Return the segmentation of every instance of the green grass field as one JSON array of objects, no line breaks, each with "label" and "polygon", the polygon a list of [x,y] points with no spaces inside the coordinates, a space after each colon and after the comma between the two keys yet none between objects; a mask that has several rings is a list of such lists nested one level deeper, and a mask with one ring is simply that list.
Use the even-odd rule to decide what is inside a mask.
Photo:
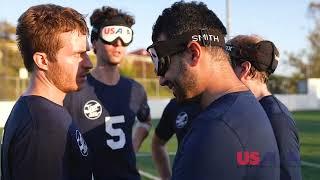
[{"label": "green grass field", "polygon": [[[311,162],[320,165],[320,112],[318,111],[311,111],[307,112],[297,112],[293,113],[296,121],[299,132],[301,147],[301,155],[302,161]],[[303,178],[305,180],[319,180],[320,178],[320,168],[311,167],[307,166],[302,166],[302,170]]]},{"label": "green grass field", "polygon": [[[293,114],[297,124],[299,131],[301,147],[301,154],[302,160],[307,162],[314,163],[320,166],[320,111],[314,112],[316,111],[309,111],[305,112],[294,112]],[[153,120],[153,127],[151,131],[149,136],[143,144],[138,155],[137,159],[138,167],[145,172],[146,172],[155,176],[159,176],[153,164],[150,152],[151,152],[151,138],[154,132],[154,128],[158,122],[158,120]],[[302,168],[303,180],[320,180],[320,167],[314,167],[303,165]],[[167,148],[169,152],[176,152],[176,139],[172,138],[169,142]],[[143,177],[141,178],[145,180],[149,178]],[[173,160],[174,156],[171,156],[171,160]],[[2,136],[2,127],[0,130]]]},{"label": "green grass field", "polygon": [[[295,112],[293,113],[299,132],[301,147],[301,157],[303,161],[314,163],[320,166],[320,111],[314,112],[316,111],[308,111],[304,112]],[[146,156],[150,154],[150,149],[151,137],[153,133],[153,129],[148,138],[141,147],[140,152],[143,156],[137,157],[138,165],[140,169],[153,175],[158,177],[158,174],[153,164],[151,156]],[[313,167],[302,165],[303,180],[320,180],[320,167]],[[168,144],[167,148],[169,152],[176,152],[176,142],[175,138],[173,138]],[[156,119],[153,124],[155,128],[158,121]],[[144,177],[143,179],[149,179]],[[173,159],[173,156],[170,157]]]}]

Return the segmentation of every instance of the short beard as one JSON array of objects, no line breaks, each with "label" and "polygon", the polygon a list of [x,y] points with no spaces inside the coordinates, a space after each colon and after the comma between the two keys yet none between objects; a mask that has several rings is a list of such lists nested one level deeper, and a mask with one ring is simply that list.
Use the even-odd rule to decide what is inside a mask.
[{"label": "short beard", "polygon": [[177,98],[176,98],[178,103],[182,103],[188,101],[193,101],[198,100],[197,84],[197,75],[187,70],[187,65],[181,61],[180,60],[179,68],[180,66],[179,71],[180,77],[177,82],[178,86],[178,90]]},{"label": "short beard", "polygon": [[50,68],[48,72],[48,79],[50,78],[53,84],[57,88],[61,91],[65,93],[71,92],[73,91],[77,91],[80,89],[78,85],[74,85],[70,79],[68,79],[72,77],[71,74],[67,74],[71,72],[64,72],[58,64],[59,63],[56,62],[52,63]]}]

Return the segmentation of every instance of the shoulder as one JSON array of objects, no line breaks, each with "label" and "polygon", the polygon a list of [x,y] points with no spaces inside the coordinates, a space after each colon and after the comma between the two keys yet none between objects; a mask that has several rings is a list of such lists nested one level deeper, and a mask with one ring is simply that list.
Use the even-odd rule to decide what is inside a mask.
[{"label": "shoulder", "polygon": [[12,114],[9,118],[6,125],[6,130],[11,129],[17,133],[18,135],[17,139],[22,139],[24,135],[30,134],[32,131],[36,131],[36,134],[41,134],[42,137],[46,137],[55,134],[55,136],[60,136],[61,133],[64,134],[66,133],[72,121],[71,117],[63,107],[52,102],[42,97],[36,96],[27,96],[19,99],[14,109],[13,110]]},{"label": "shoulder", "polygon": [[176,98],[172,98],[172,100],[171,98],[167,105],[168,106],[176,106],[177,104]]},{"label": "shoulder", "polygon": [[[202,124],[203,128],[211,128],[210,132],[211,131],[215,131],[218,135],[220,133],[224,134],[223,131],[232,131],[229,133],[239,136],[239,134],[249,134],[257,131],[257,129],[261,129],[268,132],[271,128],[268,117],[261,106],[251,92],[239,92],[227,95],[217,100],[207,107],[193,122],[194,122],[193,126],[203,121]],[[251,131],[252,128],[257,128],[253,131]],[[219,127],[223,127],[222,129]]]},{"label": "shoulder", "polygon": [[274,113],[289,112],[288,108],[277,98],[273,95],[269,95],[271,96],[266,96],[259,100],[260,103],[266,111],[269,111]]},{"label": "shoulder", "polygon": [[29,114],[31,114],[33,118],[49,119],[53,117],[67,116],[66,117],[66,118],[70,118],[70,116],[63,107],[63,106],[57,104],[43,97],[37,96],[27,96],[23,97],[18,101],[16,105],[18,109],[16,110],[23,110],[21,109],[27,110]]},{"label": "shoulder", "polygon": [[34,122],[35,121],[39,126],[39,127],[43,126],[47,127],[52,126],[59,127],[65,129],[69,128],[68,127],[71,123],[72,119],[70,115],[65,108],[45,98],[37,96],[32,96],[28,98],[29,100],[28,106]]},{"label": "shoulder", "polygon": [[5,134],[8,136],[12,137],[14,133],[18,135],[22,133],[19,132],[25,132],[30,130],[33,126],[32,115],[29,108],[29,101],[27,97],[20,97],[15,104],[6,122],[4,129],[5,129]]},{"label": "shoulder", "polygon": [[[164,122],[170,123],[170,122],[174,120],[175,116],[177,115],[176,112],[176,103],[174,99],[171,99],[167,105],[165,107],[162,113],[159,124],[158,125],[158,126],[162,124]],[[166,129],[167,124],[164,126]]]},{"label": "shoulder", "polygon": [[16,116],[30,114],[29,107],[29,101],[27,97],[20,97],[15,104],[13,108],[10,116]]},{"label": "shoulder", "polygon": [[243,93],[239,93],[238,95],[234,100],[232,104],[230,102],[230,108],[227,112],[227,115],[225,115],[229,118],[233,118],[236,117],[239,119],[243,118],[258,119],[267,119],[266,113],[265,112],[261,105],[259,103],[255,96],[250,92],[241,92]]},{"label": "shoulder", "polygon": [[195,112],[199,112],[201,111],[201,107],[199,103],[198,102],[194,102],[192,101],[188,102],[178,103],[175,98],[172,98],[168,104],[166,105],[166,109],[171,109],[177,111]]},{"label": "shoulder", "polygon": [[172,98],[166,106],[165,105],[165,110],[163,111],[170,111],[177,108],[177,106],[178,106],[176,101],[174,97],[173,100]]},{"label": "shoulder", "polygon": [[274,96],[273,95],[271,96],[267,96],[261,99],[260,102],[266,112],[274,130],[276,134],[280,133],[283,134],[287,133],[292,134],[291,131],[297,132],[297,130],[295,122],[292,115],[285,105]]},{"label": "shoulder", "polygon": [[253,105],[255,105],[259,104],[255,97],[254,96],[250,91],[243,91],[239,92],[235,92],[227,94],[221,97],[217,100],[212,103],[213,104],[219,104],[219,106],[221,110],[223,109],[226,111],[244,108],[245,109]]},{"label": "shoulder", "polygon": [[235,119],[235,117],[238,119],[242,117],[247,117],[249,114],[253,118],[260,115],[265,116],[265,113],[255,97],[254,96],[250,91],[245,91],[241,92],[237,92],[228,94],[221,97],[215,101],[210,104],[205,110],[206,114],[209,116],[216,117],[220,116],[227,120],[228,119]]},{"label": "shoulder", "polygon": [[224,114],[212,114],[212,111],[205,111],[207,112],[200,113],[193,121],[192,127],[191,128],[190,139],[201,139],[209,142],[220,141],[222,137],[223,138],[232,138],[236,137],[236,135],[233,130],[224,119]]},{"label": "shoulder", "polygon": [[186,115],[193,119],[201,112],[201,108],[200,104],[195,102],[191,102],[177,103],[176,99],[174,98],[170,100],[170,101],[166,106],[163,112],[163,114],[168,114],[174,117],[185,114]]},{"label": "shoulder", "polygon": [[278,99],[273,95],[269,95],[271,96],[266,96],[264,97],[259,101],[262,106],[268,115],[269,117],[269,114],[282,114],[286,116],[292,116],[287,107]]},{"label": "shoulder", "polygon": [[120,87],[125,88],[127,92],[131,94],[131,100],[134,101],[138,101],[138,102],[142,101],[146,101],[147,97],[147,94],[143,86],[138,82],[132,79],[127,77],[122,77],[121,75],[121,78]]},{"label": "shoulder", "polygon": [[127,77],[121,76],[121,81],[124,83],[128,84],[134,88],[137,89],[145,91],[144,90],[144,86],[143,88],[142,84],[135,80],[131,78]]}]

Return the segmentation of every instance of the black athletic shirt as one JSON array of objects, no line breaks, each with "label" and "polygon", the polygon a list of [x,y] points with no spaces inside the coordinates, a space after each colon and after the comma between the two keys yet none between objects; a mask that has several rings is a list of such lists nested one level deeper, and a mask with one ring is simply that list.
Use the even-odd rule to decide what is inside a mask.
[{"label": "black athletic shirt", "polygon": [[87,75],[87,82],[81,91],[68,94],[65,99],[64,105],[69,111],[75,122],[79,126],[90,149],[93,153],[93,173],[95,180],[130,179],[141,179],[136,167],[136,159],[132,143],[132,128],[136,118],[143,123],[148,119],[150,111],[147,101],[147,97],[143,87],[135,81],[121,76],[119,82],[115,85],[107,85],[97,80],[92,75]]},{"label": "black athletic shirt", "polygon": [[178,141],[178,145],[180,144],[183,138],[188,131],[191,125],[192,120],[198,115],[201,110],[200,106],[199,104],[195,102],[177,103],[175,99],[171,99],[170,101],[165,108],[163,112],[160,120],[155,130],[156,135],[161,139],[167,141],[168,141],[175,133]]},{"label": "black athletic shirt", "polygon": [[22,96],[17,101],[6,123],[4,130],[4,134],[1,157],[2,164],[2,180],[19,180],[23,179],[30,180],[91,180],[91,174],[89,157],[90,153],[85,142],[76,126],[73,123],[70,115],[63,107],[39,96]]},{"label": "black athletic shirt", "polygon": [[280,180],[301,180],[302,178],[301,174],[300,153],[300,146],[298,132],[295,122],[292,117],[292,115],[283,103],[281,103],[275,96],[271,95],[270,96],[266,96],[261,99],[260,102],[264,109],[267,114],[272,126],[277,142],[280,154]]},{"label": "black athletic shirt", "polygon": [[241,179],[252,180],[278,180],[280,176],[279,165],[279,157],[277,145],[269,119],[261,106],[252,93],[248,91],[226,94],[213,102],[193,120],[191,128],[184,138],[175,158],[172,180],[210,180],[214,179],[223,180],[237,180]]}]

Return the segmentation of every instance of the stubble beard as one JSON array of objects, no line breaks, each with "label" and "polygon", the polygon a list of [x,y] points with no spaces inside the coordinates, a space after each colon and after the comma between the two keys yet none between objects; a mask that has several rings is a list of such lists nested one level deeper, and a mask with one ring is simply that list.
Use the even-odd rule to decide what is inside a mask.
[{"label": "stubble beard", "polygon": [[53,85],[61,91],[65,93],[67,93],[80,90],[80,85],[76,82],[77,81],[70,78],[73,77],[71,73],[62,70],[62,68],[55,62],[51,67],[49,71],[48,70],[48,75],[49,75],[53,83]]},{"label": "stubble beard", "polygon": [[180,76],[177,82],[175,83],[177,84],[176,89],[177,87],[176,94],[176,99],[178,103],[182,103],[189,100],[187,99],[189,99],[195,98],[193,97],[197,95],[196,91],[197,89],[197,85],[196,74],[195,74],[190,71],[189,72],[185,63],[181,62],[179,68],[180,66],[179,72]]}]

